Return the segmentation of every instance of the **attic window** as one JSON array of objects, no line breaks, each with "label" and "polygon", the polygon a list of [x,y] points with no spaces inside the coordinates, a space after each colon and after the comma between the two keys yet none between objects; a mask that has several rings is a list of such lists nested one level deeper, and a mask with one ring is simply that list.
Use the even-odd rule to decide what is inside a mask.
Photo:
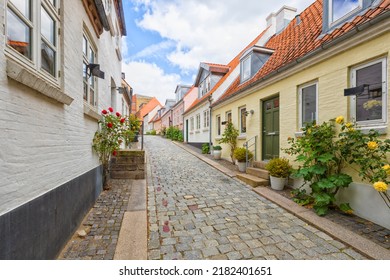
[{"label": "attic window", "polygon": [[351,15],[355,12],[359,10],[363,7],[363,0],[329,0],[329,23],[331,24],[339,22]]},{"label": "attic window", "polygon": [[254,46],[248,50],[244,53],[240,59],[240,69],[241,77],[240,75],[241,83],[253,77],[263,66],[272,54],[274,51],[270,49],[262,47],[256,46]]}]

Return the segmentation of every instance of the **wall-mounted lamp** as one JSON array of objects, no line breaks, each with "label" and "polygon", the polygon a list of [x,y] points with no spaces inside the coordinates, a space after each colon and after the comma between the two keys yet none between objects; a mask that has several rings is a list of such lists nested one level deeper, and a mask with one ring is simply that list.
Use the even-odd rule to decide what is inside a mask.
[{"label": "wall-mounted lamp", "polygon": [[99,78],[103,79],[105,78],[105,74],[104,72],[100,70],[100,65],[98,64],[88,64],[87,67],[87,76],[90,77],[91,75]]},{"label": "wall-mounted lamp", "polygon": [[245,114],[245,116],[248,116],[249,114],[253,115],[254,114],[254,110],[249,110],[251,111],[246,111]]}]

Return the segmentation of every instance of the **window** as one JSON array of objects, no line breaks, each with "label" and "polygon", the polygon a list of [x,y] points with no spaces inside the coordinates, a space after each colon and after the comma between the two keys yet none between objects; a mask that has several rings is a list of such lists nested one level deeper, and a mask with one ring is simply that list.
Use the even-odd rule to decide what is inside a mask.
[{"label": "window", "polygon": [[352,117],[361,125],[365,125],[367,126],[372,125],[385,124],[387,120],[387,113],[386,87],[387,89],[386,59],[384,58],[351,69],[351,80],[352,87],[367,85],[363,93],[357,96],[352,98]]},{"label": "window", "polygon": [[7,29],[6,27],[7,44],[11,52],[18,54],[18,56],[37,70],[50,74],[51,77],[58,78],[58,31],[60,18],[58,13],[59,1],[39,0],[35,1],[27,0],[9,0],[7,3]]},{"label": "window", "polygon": [[314,121],[318,121],[318,84],[316,81],[315,83],[307,84],[299,87],[299,124],[300,128],[301,128]]},{"label": "window", "polygon": [[194,131],[194,119],[193,116],[190,120],[190,131]]},{"label": "window", "polygon": [[232,115],[230,111],[228,112],[226,112],[226,121],[228,122],[232,122]]},{"label": "window", "polygon": [[88,77],[87,72],[87,65],[96,63],[96,53],[94,48],[88,36],[84,32],[83,39],[83,77],[84,89],[83,87],[84,95],[84,100],[89,104],[94,107],[97,107],[96,86],[97,81],[96,77],[95,77],[91,75]]},{"label": "window", "polygon": [[329,22],[331,23],[336,22],[348,16],[353,12],[362,8],[362,1],[364,0],[329,0]]},{"label": "window", "polygon": [[201,127],[200,122],[201,124],[200,115],[201,114],[197,114],[196,117],[196,130],[200,130],[200,125]]},{"label": "window", "polygon": [[240,127],[240,134],[245,134],[246,132],[246,107],[243,107],[239,108],[239,115],[240,121],[239,119]]},{"label": "window", "polygon": [[204,125],[203,123],[204,128],[208,128],[209,127],[210,117],[210,112],[209,110],[205,110],[204,113]]},{"label": "window", "polygon": [[217,134],[219,137],[221,134],[221,117],[219,114],[216,118]]},{"label": "window", "polygon": [[242,61],[241,66],[241,72],[242,78],[241,76],[241,81],[244,81],[250,78],[251,74],[251,57],[250,55]]}]

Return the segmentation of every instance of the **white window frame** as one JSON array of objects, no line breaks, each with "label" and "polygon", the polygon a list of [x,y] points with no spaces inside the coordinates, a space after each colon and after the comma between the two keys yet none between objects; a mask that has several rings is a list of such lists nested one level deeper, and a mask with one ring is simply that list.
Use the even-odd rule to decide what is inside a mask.
[{"label": "white window frame", "polygon": [[[388,86],[387,73],[387,57],[382,57],[382,58],[370,61],[370,62],[363,63],[351,68],[350,77],[351,87],[356,87],[356,71],[370,66],[378,63],[382,63],[382,83],[383,81],[382,90],[382,120],[360,121],[356,123],[362,127],[374,127],[383,126],[387,125],[387,112],[388,108],[387,101],[387,94],[388,94],[387,90]],[[350,99],[351,116],[352,120],[357,120],[356,115],[356,96],[352,96]]]},{"label": "white window frame", "polygon": [[190,120],[190,130],[191,132],[194,131],[194,127],[195,129],[194,124],[194,117],[191,117]]},{"label": "white window frame", "polygon": [[217,131],[216,135],[218,136],[221,136],[222,129],[221,126],[221,115],[217,115],[216,118],[216,133]]},{"label": "white window frame", "polygon": [[318,95],[319,90],[318,81],[313,81],[315,82],[310,82],[299,86],[298,89],[298,94],[299,102],[298,100],[299,108],[299,129],[301,129],[304,127],[302,117],[303,119],[303,106],[302,102],[303,94],[303,89],[315,85],[316,87],[316,107],[315,120],[318,124],[318,117],[319,105],[318,107],[319,101],[318,103],[319,93]]},{"label": "white window frame", "polygon": [[[39,77],[57,85],[60,83],[60,77],[59,73],[61,68],[60,60],[61,54],[60,55],[61,49],[60,36],[61,18],[59,11],[61,0],[55,0],[55,6],[52,5],[49,0],[42,0],[30,1],[30,6],[31,20],[25,17],[10,0],[7,0],[5,6],[5,37],[6,53],[14,60],[19,62],[20,64],[34,72],[38,73]],[[15,49],[7,44],[8,21],[7,14],[8,9],[9,9],[30,28],[31,59],[20,53]],[[55,25],[54,28],[54,39],[55,45],[51,44],[48,40],[44,39],[41,30],[41,9],[42,7],[53,20]],[[55,51],[54,64],[54,75],[42,68],[41,41],[50,46]]]},{"label": "white window frame", "polygon": [[[96,108],[98,107],[98,78],[92,75],[89,77],[87,77],[87,84],[86,82],[85,84],[84,75],[83,78],[83,96],[84,104],[86,104],[91,107]],[[91,61],[90,62],[91,48],[94,53],[94,59],[93,63],[97,64],[97,49],[89,34],[90,33],[85,30],[84,29],[83,35],[83,39],[82,40],[86,39],[87,45],[86,44],[87,50],[87,54],[84,53],[84,50],[82,50],[83,56],[83,64],[84,66],[84,64],[88,65]],[[91,78],[93,81],[93,89],[92,87],[94,94],[94,104],[91,104],[91,100],[90,95],[91,86],[90,82]],[[84,93],[84,85],[86,84],[87,85],[87,98],[85,98]],[[83,66],[83,70],[83,71],[87,70]],[[86,75],[85,71],[83,75],[85,74]]]},{"label": "white window frame", "polygon": [[225,118],[226,124],[228,122],[229,118],[228,116],[230,115],[231,122],[232,120],[232,112],[231,111],[227,111],[225,114],[225,116],[226,120]]},{"label": "white window frame", "polygon": [[351,15],[358,11],[358,10],[362,9],[363,5],[363,0],[359,0],[359,6],[356,8],[350,11],[346,14],[340,18],[336,20],[333,20],[333,0],[329,0],[329,4],[328,17],[329,26],[333,26],[343,21]]},{"label": "white window frame", "polygon": [[201,117],[199,112],[196,116],[196,129],[197,131],[200,130],[201,124]]},{"label": "white window frame", "polygon": [[[242,131],[242,110],[245,110],[246,113],[246,106],[243,106],[238,108],[239,118],[239,131],[240,135],[246,135],[246,129],[245,127],[245,132]],[[246,116],[245,117],[246,119]]]},{"label": "white window frame", "polygon": [[[248,56],[244,58],[241,62],[241,82],[243,82],[251,78],[251,55],[248,55]],[[244,71],[245,63],[248,62],[249,60],[248,68],[249,66],[249,72],[248,76],[244,76]]]},{"label": "white window frame", "polygon": [[210,120],[210,112],[208,109],[204,111],[203,114],[204,119],[203,122],[203,127],[205,128],[209,128]]}]

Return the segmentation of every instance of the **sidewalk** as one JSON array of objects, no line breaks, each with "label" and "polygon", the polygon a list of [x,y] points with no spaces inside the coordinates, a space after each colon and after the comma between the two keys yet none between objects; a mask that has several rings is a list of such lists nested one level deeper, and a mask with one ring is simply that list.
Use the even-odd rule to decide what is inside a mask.
[{"label": "sidewalk", "polygon": [[[324,217],[319,217],[312,211],[296,204],[289,197],[289,189],[282,192],[275,191],[269,188],[259,187],[252,190],[260,195],[272,201],[296,216],[302,219],[346,244],[354,248],[358,251],[372,259],[390,259],[390,230],[353,215],[346,215],[336,211],[333,211]],[[237,173],[240,173],[234,165],[224,160],[214,160],[211,155],[202,155],[200,150],[190,145],[174,142],[177,145],[210,165],[231,177],[235,177]]]}]

